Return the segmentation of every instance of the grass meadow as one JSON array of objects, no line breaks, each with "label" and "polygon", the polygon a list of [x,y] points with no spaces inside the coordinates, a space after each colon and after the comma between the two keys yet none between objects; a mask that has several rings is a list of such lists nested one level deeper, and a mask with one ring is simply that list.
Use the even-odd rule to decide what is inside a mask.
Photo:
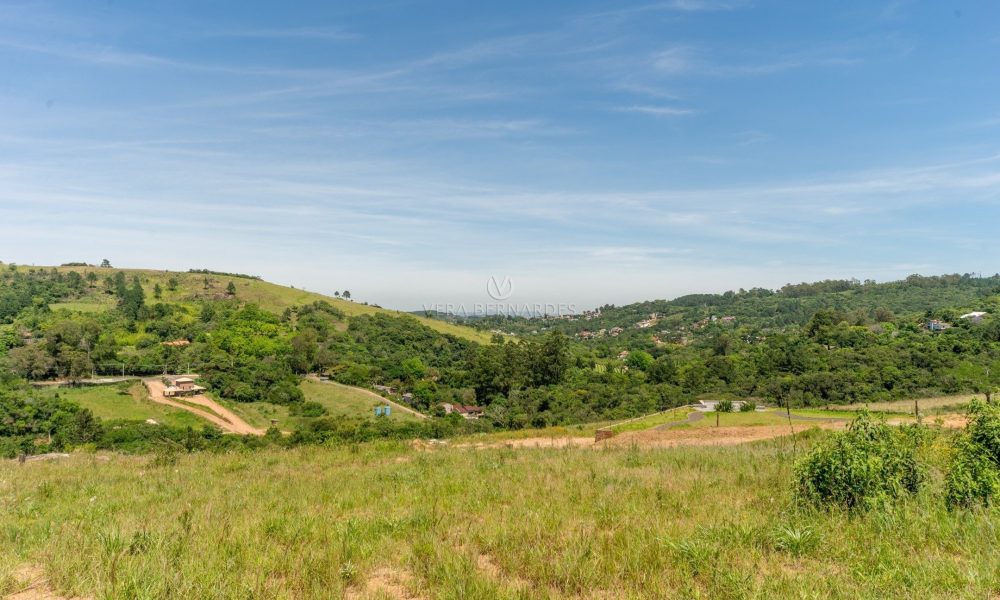
[{"label": "grass meadow", "polygon": [[145,387],[138,381],[125,385],[104,385],[73,388],[69,387],[49,388],[42,388],[41,393],[52,396],[57,394],[90,410],[99,418],[109,420],[119,419],[145,421],[150,418],[162,424],[179,427],[193,426],[200,427],[205,424],[204,420],[186,411],[152,402]]},{"label": "grass meadow", "polygon": [[[320,403],[328,412],[328,416],[336,418],[369,418],[374,416],[374,407],[386,404],[378,400],[365,390],[334,383],[323,383],[305,379],[300,384],[306,400]],[[270,427],[273,419],[281,430],[290,431],[306,423],[312,419],[289,415],[289,407],[265,402],[243,403],[224,400],[213,395],[213,399],[233,411],[253,426],[265,428]],[[412,414],[393,408],[389,418],[394,420],[411,421],[419,419]]]},{"label": "grass meadow", "polygon": [[948,513],[937,486],[893,508],[862,514],[797,508],[791,494],[793,448],[800,452],[824,433],[810,431],[793,446],[788,438],[743,446],[658,449],[633,447],[533,449],[447,447],[424,452],[399,442],[226,454],[136,457],[80,453],[62,461],[0,464],[0,597],[25,586],[18,574],[26,565],[43,571],[52,589],[65,596],[118,599],[155,598],[889,598],[994,598],[1000,591],[1000,536],[996,510]]}]

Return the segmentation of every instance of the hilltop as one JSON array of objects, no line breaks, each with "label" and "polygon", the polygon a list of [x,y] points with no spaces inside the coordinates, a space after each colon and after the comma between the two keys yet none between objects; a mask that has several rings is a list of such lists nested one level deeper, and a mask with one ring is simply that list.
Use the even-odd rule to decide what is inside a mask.
[{"label": "hilltop", "polygon": [[[490,334],[464,326],[362,303],[273,283],[253,276],[198,270],[184,272],[149,269],[124,269],[93,266],[71,265],[52,267],[18,265],[18,271],[39,270],[55,271],[66,274],[74,271],[84,276],[94,273],[101,281],[122,271],[129,278],[139,276],[147,297],[154,298],[154,288],[160,286],[162,302],[195,305],[198,301],[228,299],[226,291],[231,282],[236,288],[235,297],[243,302],[252,303],[267,311],[280,315],[286,310],[320,301],[326,301],[349,317],[363,315],[409,316],[435,331],[480,343],[489,343]],[[52,305],[54,309],[63,308],[85,312],[98,312],[114,307],[114,299],[99,286],[77,299]],[[6,266],[0,261],[0,267]],[[171,285],[172,279],[177,285]]]}]

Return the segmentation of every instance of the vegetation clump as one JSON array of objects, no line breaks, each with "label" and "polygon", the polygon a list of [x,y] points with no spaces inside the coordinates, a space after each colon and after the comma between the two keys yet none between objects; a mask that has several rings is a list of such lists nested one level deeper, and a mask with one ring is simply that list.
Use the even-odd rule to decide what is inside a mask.
[{"label": "vegetation clump", "polygon": [[922,429],[917,426],[906,428],[889,427],[884,421],[877,421],[864,411],[849,427],[846,432],[838,433],[816,447],[795,466],[795,491],[799,499],[815,506],[865,510],[890,503],[918,492],[926,480],[926,469],[917,456],[923,438]]},{"label": "vegetation clump", "polygon": [[970,420],[964,431],[956,437],[953,443],[952,459],[945,480],[945,495],[947,504],[951,508],[990,504],[1000,491],[1000,407],[975,400],[971,405],[969,411]]}]

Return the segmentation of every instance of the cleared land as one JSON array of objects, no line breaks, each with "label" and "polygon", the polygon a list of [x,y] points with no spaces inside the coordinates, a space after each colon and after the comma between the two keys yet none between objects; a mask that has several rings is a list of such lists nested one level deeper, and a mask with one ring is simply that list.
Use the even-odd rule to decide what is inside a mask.
[{"label": "cleared land", "polygon": [[201,425],[205,422],[200,418],[183,409],[155,403],[150,400],[148,390],[140,383],[136,381],[130,385],[110,385],[75,388],[61,387],[44,388],[41,393],[51,396],[58,395],[63,398],[73,401],[90,410],[99,418],[108,420],[119,419],[145,421],[151,419],[161,424],[180,427]]},{"label": "cleared land", "polygon": [[[326,408],[330,417],[358,419],[370,418],[374,416],[374,408],[378,405],[384,405],[388,402],[369,390],[307,378],[299,384],[307,401],[318,402]],[[241,403],[217,399],[216,402],[233,412],[252,426],[265,429],[275,422],[276,426],[285,431],[291,431],[312,419],[289,415],[289,407],[265,402]],[[389,418],[395,420],[411,420],[427,417],[408,408],[391,403],[394,407]]]},{"label": "cleared land", "polygon": [[[342,448],[305,448],[254,453],[184,455],[171,465],[149,458],[83,455],[45,463],[0,463],[0,595],[15,593],[28,584],[19,573],[31,572],[47,580],[50,589],[67,597],[114,598],[569,598],[992,598],[1000,591],[1000,530],[996,529],[997,510],[948,513],[935,488],[889,511],[853,515],[798,509],[791,497],[792,443],[786,439],[732,447],[645,448],[631,445],[586,449],[443,448],[426,453],[402,444],[366,444]],[[812,433],[797,440],[799,456],[820,433]]]},{"label": "cleared land", "polygon": [[374,407],[387,404],[392,406],[391,417],[407,420],[424,419],[429,418],[421,413],[369,390],[345,385],[332,381],[323,381],[313,377],[309,377],[300,385],[307,399],[321,403],[333,414],[348,416],[357,416],[361,414],[373,415]]}]

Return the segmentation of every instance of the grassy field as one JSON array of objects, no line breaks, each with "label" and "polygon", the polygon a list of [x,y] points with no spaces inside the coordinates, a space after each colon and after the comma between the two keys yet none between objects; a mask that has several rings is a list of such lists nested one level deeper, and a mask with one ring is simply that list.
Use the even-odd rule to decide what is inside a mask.
[{"label": "grassy field", "polygon": [[162,424],[181,427],[188,426],[201,427],[205,421],[185,411],[155,403],[149,400],[147,391],[139,382],[126,386],[110,385],[75,388],[43,388],[43,394],[58,395],[91,410],[100,419],[120,419],[144,421],[151,418]]},{"label": "grassy field", "polygon": [[[786,418],[782,415],[770,412],[734,412],[718,414],[720,427],[744,427],[778,425],[788,424]],[[705,413],[705,418],[694,423],[678,425],[679,428],[693,427],[691,428],[716,427],[716,412]]]},{"label": "grassy field", "polygon": [[528,439],[579,438],[593,438],[597,429],[613,425],[613,421],[560,426],[553,426],[541,428],[531,428],[515,430],[500,430],[487,433],[471,434],[448,439],[451,444],[493,444],[501,442]]},{"label": "grassy field", "polygon": [[[374,416],[374,407],[380,403],[363,390],[346,386],[323,383],[305,380],[299,385],[308,401],[318,402],[326,408],[330,416],[336,418],[367,418]],[[229,401],[213,396],[214,400],[225,406],[254,426],[265,428],[271,426],[273,419],[281,430],[290,431],[305,423],[308,419],[289,415],[288,407],[264,402],[242,403]],[[396,420],[416,420],[418,417],[400,410],[393,409],[389,418]]]},{"label": "grassy field", "polygon": [[995,526],[1000,510],[948,513],[936,487],[894,509],[854,515],[799,509],[791,498],[791,444],[782,440],[728,448],[468,449],[414,450],[402,443],[250,453],[183,455],[175,462],[149,457],[76,455],[59,463],[0,464],[0,596],[25,585],[16,574],[27,565],[40,570],[59,593],[96,598],[484,598],[993,598],[1000,592],[1000,530]]},{"label": "grassy field", "polygon": [[633,431],[639,431],[653,428],[662,425],[670,423],[675,423],[685,420],[692,411],[685,408],[661,413],[635,420],[629,421],[610,427],[616,433],[623,433]]},{"label": "grassy field", "polygon": [[[349,316],[380,313],[411,316],[431,328],[443,333],[483,343],[489,343],[491,334],[470,328],[428,318],[362,304],[290,287],[283,286],[260,280],[220,275],[209,275],[194,273],[131,269],[104,269],[92,267],[57,267],[62,272],[76,271],[82,274],[93,271],[102,279],[120,270],[125,272],[127,276],[140,275],[147,297],[152,302],[154,285],[159,284],[162,290],[162,301],[183,303],[223,295],[229,283],[235,283],[237,298],[257,304],[265,309],[279,314],[289,307],[305,305],[320,300],[326,300]],[[100,283],[89,298],[80,301],[63,303],[52,306],[87,312],[105,311],[109,305],[108,296],[104,294]],[[168,280],[177,279],[178,285],[174,291],[168,290]],[[31,267],[19,266],[18,269],[26,270]],[[40,269],[49,269],[52,267],[33,267]]]},{"label": "grassy field", "polygon": [[[307,401],[315,401],[326,407],[331,416],[355,417],[360,416],[373,416],[375,406],[386,404],[362,390],[343,385],[306,380],[301,383],[300,387],[305,395]],[[390,418],[409,421],[417,420],[419,417],[395,408],[391,411]]]},{"label": "grassy field", "polygon": [[[953,412],[960,410],[976,398],[984,399],[982,395],[955,395],[927,398],[922,398],[918,400],[921,412],[928,411],[938,411],[943,410]],[[835,410],[843,410],[856,411],[866,408],[873,412],[890,412],[908,414],[913,414],[915,401],[911,399],[880,403],[839,405],[830,406]]]},{"label": "grassy field", "polygon": [[[850,419],[858,417],[858,411],[816,409],[794,409],[790,413],[795,416],[814,418]],[[780,409],[775,409],[774,413],[786,414]]]},{"label": "grassy field", "polygon": [[114,307],[114,304],[110,302],[100,302],[93,300],[89,301],[52,303],[50,307],[53,311],[62,310],[67,310],[72,312],[95,313],[104,312]]}]

